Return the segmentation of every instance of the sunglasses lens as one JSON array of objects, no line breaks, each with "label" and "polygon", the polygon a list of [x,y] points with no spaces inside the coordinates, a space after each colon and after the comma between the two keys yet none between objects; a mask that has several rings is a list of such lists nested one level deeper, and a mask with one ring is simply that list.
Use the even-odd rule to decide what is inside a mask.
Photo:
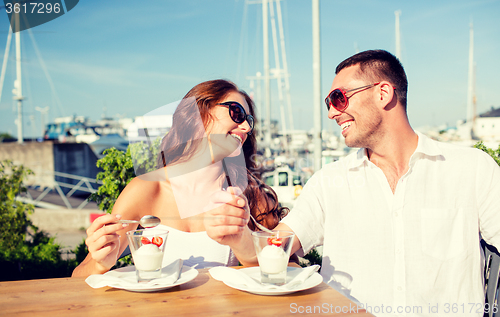
[{"label": "sunglasses lens", "polygon": [[[252,115],[247,115],[245,109],[239,103],[233,102],[231,103],[230,102],[221,104],[227,106],[229,110],[229,114],[231,118],[235,123],[240,124],[244,122],[245,120],[247,121],[249,125],[251,130],[253,130],[254,126],[254,119]],[[251,131],[248,133],[251,134]]]},{"label": "sunglasses lens", "polygon": [[246,118],[250,127],[250,129],[252,129],[253,131],[254,125],[254,120],[253,116],[249,115],[248,114],[247,118]]},{"label": "sunglasses lens", "polygon": [[237,104],[231,104],[229,107],[230,116],[234,122],[239,124],[245,121],[246,114],[244,108],[241,106]]},{"label": "sunglasses lens", "polygon": [[336,90],[332,91],[327,99],[328,100],[328,104],[327,105],[329,110],[329,106],[333,106],[336,110],[341,111],[343,111],[346,107],[346,100],[345,96],[340,89],[334,89]]}]

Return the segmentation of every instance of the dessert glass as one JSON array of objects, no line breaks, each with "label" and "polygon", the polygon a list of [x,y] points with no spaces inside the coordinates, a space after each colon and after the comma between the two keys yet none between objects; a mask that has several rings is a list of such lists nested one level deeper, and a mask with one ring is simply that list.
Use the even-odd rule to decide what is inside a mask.
[{"label": "dessert glass", "polygon": [[286,283],[287,269],[291,250],[293,245],[294,233],[290,231],[281,231],[273,230],[272,233],[263,231],[252,232],[252,237],[261,273],[261,283],[267,283],[277,285],[282,285]]},{"label": "dessert glass", "polygon": [[148,282],[154,279],[161,277],[161,272],[166,242],[168,234],[168,230],[152,229],[141,229],[139,230],[133,230],[126,233],[129,245],[136,271],[137,279],[139,283]]}]

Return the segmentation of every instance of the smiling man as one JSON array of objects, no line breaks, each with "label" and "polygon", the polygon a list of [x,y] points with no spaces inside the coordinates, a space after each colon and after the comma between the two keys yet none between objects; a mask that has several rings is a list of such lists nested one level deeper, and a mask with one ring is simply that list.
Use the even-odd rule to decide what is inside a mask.
[{"label": "smiling man", "polygon": [[[440,315],[481,316],[484,303],[482,280],[482,262],[479,237],[500,248],[500,168],[491,157],[479,150],[438,142],[413,131],[409,123],[406,110],[407,79],[402,65],[393,55],[385,51],[375,50],[358,53],[338,65],[330,93],[326,99],[329,118],[338,122],[348,146],[360,148],[357,152],[327,165],[308,181],[292,210],[275,229],[290,230],[297,234],[292,251],[302,255],[323,244],[323,259],[321,273],[327,283],[353,299],[377,316],[435,316]],[[217,210],[219,216],[224,215],[224,221],[208,219],[207,233],[215,240],[231,246],[239,260],[245,264],[256,264],[256,259],[248,228],[244,226],[249,215],[228,206]]]}]

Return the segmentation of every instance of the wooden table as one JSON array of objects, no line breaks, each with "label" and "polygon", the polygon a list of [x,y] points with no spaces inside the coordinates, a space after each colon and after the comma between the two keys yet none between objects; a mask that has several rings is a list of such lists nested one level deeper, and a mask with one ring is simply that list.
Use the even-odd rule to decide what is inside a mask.
[{"label": "wooden table", "polygon": [[190,282],[167,290],[150,293],[138,293],[106,287],[98,289],[94,289],[87,285],[84,278],[65,278],[0,282],[0,316],[97,316],[101,317],[116,316],[132,316],[136,317],[159,316],[256,316],[307,315],[324,315],[337,313],[343,316],[373,316],[364,310],[360,309],[351,301],[324,283],[308,290],[281,296],[260,296],[233,289],[212,278],[206,269],[201,269],[198,276]]}]

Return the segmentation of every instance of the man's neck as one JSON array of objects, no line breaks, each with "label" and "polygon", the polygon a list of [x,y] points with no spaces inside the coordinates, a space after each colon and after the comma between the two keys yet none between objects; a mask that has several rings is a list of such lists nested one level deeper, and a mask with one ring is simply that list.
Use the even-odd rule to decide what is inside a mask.
[{"label": "man's neck", "polygon": [[371,148],[367,149],[367,153],[369,160],[377,166],[382,169],[394,193],[395,187],[400,178],[408,171],[409,165],[409,161],[417,146],[418,142],[418,137],[408,124],[406,129],[401,129],[396,133],[391,133],[384,136]]}]

